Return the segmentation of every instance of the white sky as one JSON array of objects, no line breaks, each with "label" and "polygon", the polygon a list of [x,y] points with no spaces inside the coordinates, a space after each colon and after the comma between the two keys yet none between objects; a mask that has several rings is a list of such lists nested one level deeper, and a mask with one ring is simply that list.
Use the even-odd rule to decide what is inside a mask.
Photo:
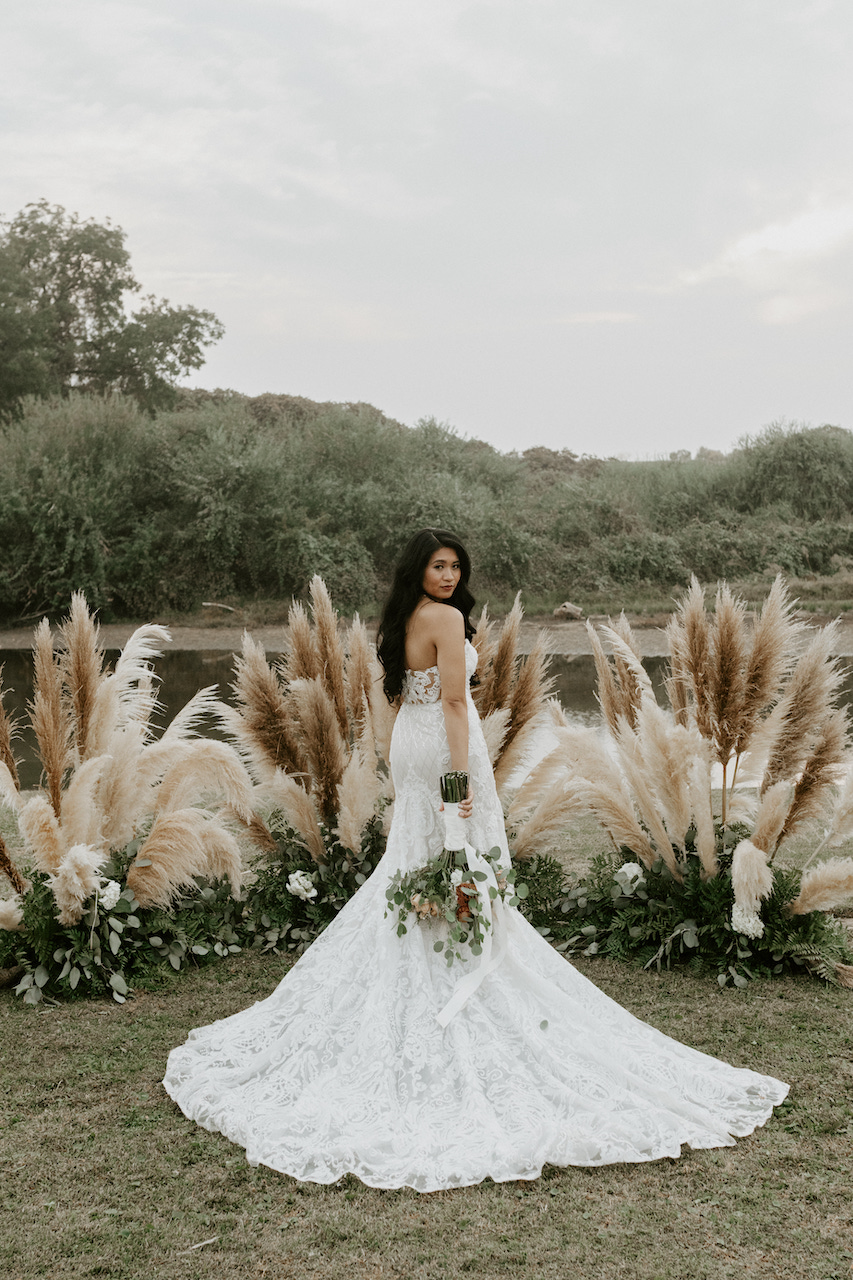
[{"label": "white sky", "polygon": [[215,311],[228,330],[194,383],[371,403],[407,424],[430,415],[506,450],[540,444],[582,452],[648,457],[679,448],[729,448],[739,436],[780,418],[853,427],[853,3],[845,0],[174,0],[29,0],[0,14],[0,212],[8,216],[39,197],[123,227],[143,290]]}]

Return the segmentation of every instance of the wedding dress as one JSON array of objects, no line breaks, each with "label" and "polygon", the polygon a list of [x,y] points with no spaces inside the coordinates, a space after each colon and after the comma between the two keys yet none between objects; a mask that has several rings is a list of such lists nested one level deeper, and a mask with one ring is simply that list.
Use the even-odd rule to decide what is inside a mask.
[{"label": "wedding dress", "polygon": [[[436,668],[408,674],[390,748],[396,800],[386,851],[378,868],[263,1002],[192,1033],[169,1057],[164,1086],[187,1117],[243,1146],[251,1165],[261,1163],[298,1179],[330,1184],[348,1172],[379,1189],[409,1186],[423,1193],[492,1180],[536,1179],[545,1164],[590,1166],[679,1156],[683,1143],[699,1149],[728,1145],[765,1122],[789,1088],[778,1080],[725,1064],[667,1037],[614,1003],[559,955],[516,910],[496,904],[492,958],[499,961],[444,1027],[438,1019],[466,972],[475,972],[478,957],[448,965],[433,946],[446,924],[411,922],[405,936],[397,937],[396,920],[385,916],[387,881],[398,870],[419,867],[444,846],[438,779],[451,768]],[[509,863],[502,813],[477,712],[469,694],[469,769],[475,803],[467,837],[480,852],[498,846]],[[467,674],[476,667],[476,650],[466,643]]]}]

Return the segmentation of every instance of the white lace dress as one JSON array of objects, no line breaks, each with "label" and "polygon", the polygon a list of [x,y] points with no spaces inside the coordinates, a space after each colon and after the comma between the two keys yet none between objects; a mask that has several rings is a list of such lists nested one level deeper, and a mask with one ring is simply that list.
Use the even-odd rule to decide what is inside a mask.
[{"label": "white lace dress", "polygon": [[[503,953],[499,963],[444,1028],[436,1018],[475,958],[450,968],[432,946],[443,924],[414,925],[400,938],[384,913],[386,880],[399,868],[415,868],[443,847],[438,778],[451,767],[436,670],[409,673],[392,739],[391,760],[397,798],[386,854],[373,875],[266,999],[237,1014],[191,1033],[187,1042],[170,1054],[164,1085],[186,1116],[244,1146],[248,1159],[302,1180],[328,1184],[351,1172],[369,1186],[431,1191],[493,1180],[535,1179],[545,1164],[589,1166],[678,1156],[683,1143],[699,1149],[729,1145],[764,1122],[788,1091],[785,1083],[728,1065],[668,1038],[612,1001],[553,950],[516,910],[506,909],[495,920],[495,946]],[[476,804],[468,836],[477,849],[506,848],[502,816],[479,720],[469,694],[470,771]],[[476,664],[476,651],[467,646],[469,676]]]}]

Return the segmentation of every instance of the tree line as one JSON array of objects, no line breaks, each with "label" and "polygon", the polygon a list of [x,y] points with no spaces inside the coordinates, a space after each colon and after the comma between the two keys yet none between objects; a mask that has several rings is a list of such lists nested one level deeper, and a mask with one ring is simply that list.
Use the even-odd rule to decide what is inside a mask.
[{"label": "tree line", "polygon": [[304,593],[313,573],[322,573],[339,608],[373,610],[388,584],[396,556],[407,532],[431,523],[452,528],[471,545],[478,597],[508,602],[519,587],[545,606],[576,598],[588,611],[614,609],[637,587],[673,592],[695,573],[703,580],[831,574],[853,556],[853,434],[837,427],[771,427],[724,457],[634,462],[595,459],[543,448],[507,455],[427,418],[409,429],[368,405],[321,405],[297,397],[190,391],[153,415],[129,397],[81,393],[26,401],[0,431],[0,610],[6,619],[65,609],[75,588],[107,616],[148,617],[163,611],[190,610],[205,599],[287,598]]}]

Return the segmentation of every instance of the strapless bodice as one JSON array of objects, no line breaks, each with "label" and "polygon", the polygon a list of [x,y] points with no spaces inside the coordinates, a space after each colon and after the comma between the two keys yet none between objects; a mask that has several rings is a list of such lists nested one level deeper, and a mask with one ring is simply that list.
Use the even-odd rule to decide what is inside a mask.
[{"label": "strapless bodice", "polygon": [[[440,699],[440,681],[438,665],[434,665],[424,670],[406,670],[402,693],[402,702],[411,704],[428,705],[437,703]],[[466,676],[469,681],[477,666],[478,655],[475,647],[470,641],[465,640],[465,654]]]}]

